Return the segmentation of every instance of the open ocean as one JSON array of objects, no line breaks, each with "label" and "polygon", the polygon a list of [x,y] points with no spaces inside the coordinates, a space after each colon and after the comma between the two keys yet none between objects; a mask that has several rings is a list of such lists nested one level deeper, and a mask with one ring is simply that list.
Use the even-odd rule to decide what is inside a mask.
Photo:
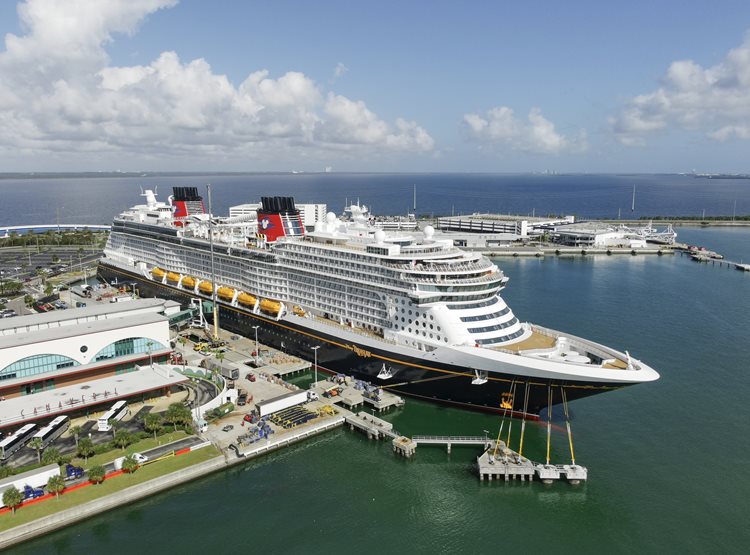
[{"label": "open ocean", "polygon": [[[681,175],[564,175],[557,176],[493,174],[332,174],[286,174],[196,175],[134,177],[0,179],[0,226],[37,224],[62,224],[110,224],[113,216],[139,202],[140,188],[157,188],[160,200],[166,201],[174,186],[197,186],[205,199],[207,182],[212,185],[213,211],[219,215],[228,213],[229,206],[259,201],[261,196],[292,196],[300,203],[326,203],[329,209],[340,214],[346,203],[358,200],[372,208],[372,213],[378,215],[404,214],[413,209],[413,187],[417,186],[417,215],[443,215],[479,212],[523,214],[574,214],[582,218],[616,218],[619,211],[624,219],[658,215],[701,216],[704,210],[707,216],[731,216],[736,207],[736,214],[750,214],[750,179],[720,179],[712,180]],[[635,211],[631,212],[633,185],[636,189]]]},{"label": "open ocean", "polygon": [[[589,482],[576,487],[565,483],[480,483],[472,469],[476,448],[455,448],[450,456],[441,448],[420,447],[413,461],[394,456],[387,442],[368,441],[364,435],[342,429],[105,514],[10,550],[18,554],[143,553],[498,553],[746,553],[750,542],[750,451],[746,434],[750,415],[750,274],[703,264],[678,256],[589,256],[584,258],[498,259],[499,266],[511,279],[503,295],[519,318],[587,337],[629,352],[661,372],[660,381],[573,402],[576,461],[589,468]],[[165,197],[171,185],[198,185],[212,179],[216,212],[225,212],[229,205],[255,201],[262,194],[292,194],[301,202],[323,201],[339,213],[346,197],[373,204],[375,213],[398,214],[410,208],[413,183],[418,187],[418,213],[494,211],[574,213],[586,217],[616,217],[619,206],[629,217],[632,187],[636,183],[636,215],[730,215],[737,199],[737,214],[750,213],[750,180],[709,180],[673,176],[340,175],[320,175],[122,179],[0,180],[0,225],[54,223],[57,205],[61,222],[109,223],[112,215],[135,201],[139,186],[158,185]],[[500,418],[408,400],[405,408],[387,415],[406,434],[497,434]],[[731,259],[750,261],[750,228],[679,228],[679,240],[719,251]],[[546,430],[534,423],[528,427],[523,451],[532,458],[543,459]],[[564,432],[554,430],[552,462],[565,463],[570,459]]]}]

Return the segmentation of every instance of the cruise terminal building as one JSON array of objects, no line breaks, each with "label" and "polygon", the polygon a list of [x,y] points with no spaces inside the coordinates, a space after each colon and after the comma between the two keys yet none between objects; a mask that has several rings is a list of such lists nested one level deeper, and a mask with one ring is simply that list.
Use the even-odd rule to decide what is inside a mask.
[{"label": "cruise terminal building", "polygon": [[170,344],[169,316],[180,312],[178,303],[160,299],[138,299],[127,302],[107,303],[86,307],[18,317],[0,320],[0,429],[39,419],[84,409],[100,410],[115,400],[164,393],[172,386],[186,380],[182,375],[156,363],[166,361],[172,351]]}]

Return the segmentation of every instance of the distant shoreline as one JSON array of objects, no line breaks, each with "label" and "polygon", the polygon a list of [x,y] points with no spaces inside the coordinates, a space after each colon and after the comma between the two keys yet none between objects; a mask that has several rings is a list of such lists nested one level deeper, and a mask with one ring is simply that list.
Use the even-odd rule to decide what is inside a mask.
[{"label": "distant shoreline", "polygon": [[246,171],[176,171],[98,171],[76,172],[0,172],[0,180],[15,179],[100,178],[124,178],[184,176],[246,176],[269,175],[412,175],[416,176],[433,175],[487,175],[537,177],[594,176],[623,177],[634,176],[677,176],[692,177],[698,179],[737,180],[750,180],[750,174],[691,174],[667,172],[650,173],[646,172],[618,173],[596,172],[569,172],[552,174],[539,172],[444,171],[434,172],[427,171],[415,172],[337,171],[333,172],[292,170]]}]

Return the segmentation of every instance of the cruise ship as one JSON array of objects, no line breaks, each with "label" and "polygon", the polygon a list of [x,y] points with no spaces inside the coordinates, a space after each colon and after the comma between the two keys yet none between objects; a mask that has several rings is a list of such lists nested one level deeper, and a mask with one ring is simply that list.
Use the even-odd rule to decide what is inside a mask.
[{"label": "cruise ship", "polygon": [[105,281],[136,281],[141,295],[174,299],[186,305],[196,299],[216,303],[222,328],[258,341],[310,361],[316,349],[319,370],[331,373],[343,373],[402,394],[468,408],[535,417],[547,408],[587,396],[658,379],[659,373],[627,353],[582,338],[519,320],[500,295],[509,280],[493,262],[482,255],[461,250],[426,226],[420,237],[401,231],[388,232],[371,224],[365,212],[352,205],[345,221],[331,212],[307,231],[291,197],[263,197],[256,213],[224,218],[209,215],[195,187],[176,187],[167,202],[158,201],[154,190],[141,193],[146,201],[116,216],[98,270]]}]

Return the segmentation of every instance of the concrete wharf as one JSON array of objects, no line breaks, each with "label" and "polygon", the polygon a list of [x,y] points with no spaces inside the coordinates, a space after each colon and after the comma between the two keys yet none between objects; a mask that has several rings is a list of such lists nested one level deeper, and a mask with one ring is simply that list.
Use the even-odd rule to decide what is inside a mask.
[{"label": "concrete wharf", "polygon": [[262,367],[262,370],[277,377],[282,377],[308,371],[313,366],[308,362],[303,361],[298,363],[294,363],[276,364],[272,363]]},{"label": "concrete wharf", "polygon": [[[375,393],[356,388],[357,381],[347,376],[337,380],[332,378],[316,382],[310,386],[310,390],[316,392],[321,399],[333,404],[341,404],[351,410],[366,404],[379,412],[387,410],[393,407],[399,407],[405,405],[403,398],[386,390],[380,389]],[[333,390],[337,390],[335,395],[329,395]]]},{"label": "concrete wharf", "polygon": [[625,247],[569,247],[558,245],[550,245],[542,247],[502,247],[465,249],[475,251],[489,257],[529,257],[562,256],[611,255],[669,255],[674,253],[674,249],[667,245],[663,245],[656,247],[635,248]]},{"label": "concrete wharf", "polygon": [[480,480],[504,479],[506,481],[519,479],[523,481],[533,481],[535,475],[545,484],[565,477],[572,485],[587,480],[587,468],[576,464],[566,465],[538,464],[532,461],[507,447],[503,441],[492,441],[488,448],[477,459],[477,463]]}]

